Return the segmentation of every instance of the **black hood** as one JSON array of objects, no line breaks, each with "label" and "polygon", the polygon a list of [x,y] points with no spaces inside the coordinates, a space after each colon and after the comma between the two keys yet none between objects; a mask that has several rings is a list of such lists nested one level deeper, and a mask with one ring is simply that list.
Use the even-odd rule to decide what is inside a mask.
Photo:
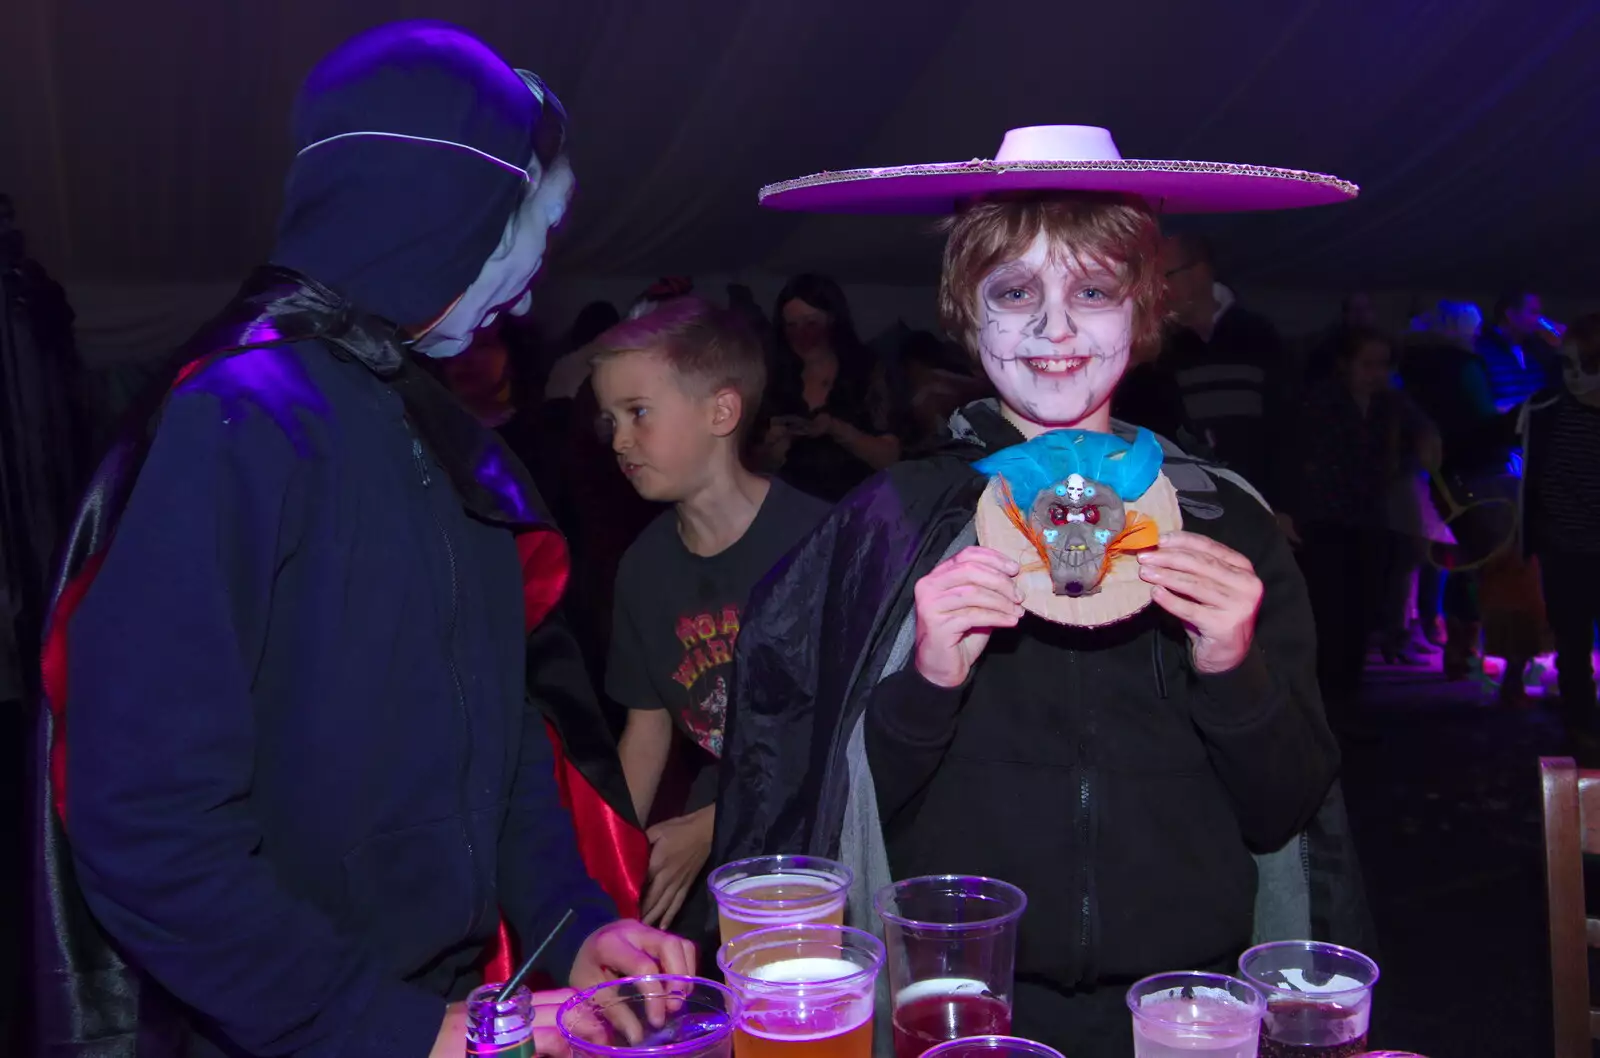
[{"label": "black hood", "polygon": [[[480,40],[458,27],[435,21],[406,21],[383,26],[358,35],[327,56],[309,75],[294,107],[294,143],[299,154],[290,167],[272,262],[314,278],[369,312],[401,326],[416,327],[435,320],[469,287],[496,246],[529,184],[514,167],[525,167],[533,157],[541,106],[519,74]],[[377,131],[391,136],[346,135]]]}]

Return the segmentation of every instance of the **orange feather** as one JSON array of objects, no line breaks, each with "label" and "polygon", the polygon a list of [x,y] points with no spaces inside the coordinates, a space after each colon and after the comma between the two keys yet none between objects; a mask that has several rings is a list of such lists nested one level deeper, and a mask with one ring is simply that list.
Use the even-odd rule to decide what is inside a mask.
[{"label": "orange feather", "polygon": [[1049,569],[1049,553],[1041,534],[1031,524],[1028,519],[1018,508],[1008,484],[1003,477],[996,477],[999,488],[999,501],[1001,508],[1014,526],[1033,547],[1045,569]]},{"label": "orange feather", "polygon": [[1103,577],[1114,559],[1123,555],[1155,547],[1159,542],[1160,530],[1155,520],[1130,509],[1127,514],[1124,528],[1107,543],[1101,567]]}]

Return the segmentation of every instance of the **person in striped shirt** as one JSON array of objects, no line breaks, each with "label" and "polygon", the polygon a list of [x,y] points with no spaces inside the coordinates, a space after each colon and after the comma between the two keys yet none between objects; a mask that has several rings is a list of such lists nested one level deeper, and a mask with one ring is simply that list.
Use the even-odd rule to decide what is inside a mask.
[{"label": "person in striped shirt", "polygon": [[1539,558],[1547,614],[1557,645],[1557,663],[1561,709],[1574,754],[1592,768],[1600,762],[1600,721],[1592,663],[1596,626],[1600,619],[1600,314],[1590,314],[1570,325],[1561,347],[1563,371],[1561,385],[1546,388],[1527,403],[1522,419],[1526,468],[1523,497],[1525,546]]}]

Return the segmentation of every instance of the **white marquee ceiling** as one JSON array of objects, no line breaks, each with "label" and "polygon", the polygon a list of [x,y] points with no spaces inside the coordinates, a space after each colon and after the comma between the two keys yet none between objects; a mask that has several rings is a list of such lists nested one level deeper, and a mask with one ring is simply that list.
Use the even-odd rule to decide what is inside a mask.
[{"label": "white marquee ceiling", "polygon": [[1278,287],[1485,288],[1522,280],[1552,291],[1592,294],[1600,257],[1600,4],[1591,0],[781,0],[133,0],[2,0],[0,17],[0,188],[12,192],[38,255],[68,280],[233,280],[266,252],[288,149],[288,108],[299,81],[320,54],[353,32],[393,17],[448,17],[481,33],[516,64],[536,68],[562,96],[572,117],[580,198],[556,253],[566,275],[831,271],[850,282],[923,282],[935,272],[937,243],[921,220],[779,216],[756,208],[758,186],[819,169],[986,157],[1011,125],[1068,122],[1109,125],[1126,155],[1244,161],[1330,171],[1364,185],[1360,203],[1331,209],[1209,222],[1236,279]]}]

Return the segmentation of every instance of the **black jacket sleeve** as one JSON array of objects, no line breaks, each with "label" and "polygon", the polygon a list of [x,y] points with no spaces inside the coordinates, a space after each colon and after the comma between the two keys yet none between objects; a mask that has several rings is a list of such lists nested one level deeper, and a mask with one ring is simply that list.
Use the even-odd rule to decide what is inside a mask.
[{"label": "black jacket sleeve", "polygon": [[928,682],[912,667],[884,678],[876,687],[869,702],[865,730],[866,748],[881,819],[891,824],[929,781],[954,740],[958,716],[971,680],[957,688],[944,688]]},{"label": "black jacket sleeve", "polygon": [[[1267,510],[1230,483],[1219,483],[1229,526],[1214,536],[1250,559],[1264,587],[1253,647],[1243,663],[1225,674],[1194,674],[1193,719],[1207,747],[1210,760],[1228,792],[1246,842],[1258,852],[1274,851],[1305,827],[1318,810],[1339,768],[1338,746],[1326,722],[1315,676],[1315,631],[1305,585],[1289,547]],[[1203,524],[1193,527],[1213,536]]]}]

